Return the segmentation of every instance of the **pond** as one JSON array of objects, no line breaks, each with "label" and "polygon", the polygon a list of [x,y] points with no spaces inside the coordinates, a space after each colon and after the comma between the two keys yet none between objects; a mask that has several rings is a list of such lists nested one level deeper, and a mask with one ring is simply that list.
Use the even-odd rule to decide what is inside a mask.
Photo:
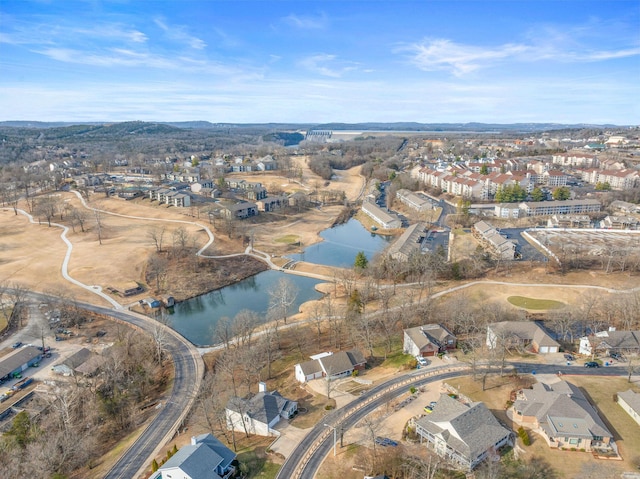
[{"label": "pond", "polygon": [[394,237],[372,234],[357,220],[353,218],[346,223],[325,230],[320,233],[323,241],[305,248],[302,253],[287,255],[290,259],[324,265],[340,267],[352,267],[358,252],[363,251],[369,260],[388,246]]},{"label": "pond", "polygon": [[215,328],[219,318],[225,316],[231,318],[235,317],[241,310],[246,309],[252,310],[264,318],[269,307],[269,292],[278,282],[281,278],[285,278],[298,288],[295,302],[290,307],[289,314],[297,313],[301,304],[305,302],[321,298],[322,294],[315,290],[315,286],[321,282],[320,280],[268,270],[234,284],[220,289],[185,301],[175,305],[173,314],[167,316],[170,326],[197,346],[209,346],[218,342],[215,338]]}]

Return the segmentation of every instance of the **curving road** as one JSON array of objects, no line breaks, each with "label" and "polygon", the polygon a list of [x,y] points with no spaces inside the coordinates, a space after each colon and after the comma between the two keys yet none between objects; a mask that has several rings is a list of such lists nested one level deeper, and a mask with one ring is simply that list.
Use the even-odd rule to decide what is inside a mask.
[{"label": "curving road", "polygon": [[[348,405],[345,409],[335,411],[324,417],[324,422],[313,427],[292,452],[283,465],[276,478],[281,479],[307,479],[315,477],[318,469],[333,446],[333,428],[345,430],[353,426],[359,421],[378,408],[407,390],[410,386],[417,387],[436,381],[469,374],[470,368],[464,364],[459,366],[446,366],[423,372],[414,372],[388,381],[365,393]],[[586,375],[625,376],[627,372],[625,367],[610,367],[596,370],[576,366],[564,369],[563,374],[568,375]],[[532,363],[513,362],[508,365],[515,368],[520,373],[558,374],[558,366]]]},{"label": "curving road", "polygon": [[[122,310],[115,310],[85,303],[75,303],[80,307],[86,310],[112,317],[116,320],[125,322],[152,335],[159,328],[163,328],[167,334],[165,338],[165,351],[171,356],[174,366],[174,375],[173,386],[168,399],[163,404],[161,410],[105,476],[106,479],[132,479],[144,473],[149,461],[158,454],[161,448],[173,437],[191,409],[201,385],[204,371],[204,364],[198,351],[190,342],[173,330],[154,320],[145,316]],[[54,300],[53,296],[37,293],[28,293],[29,297],[37,301],[44,302]]]}]

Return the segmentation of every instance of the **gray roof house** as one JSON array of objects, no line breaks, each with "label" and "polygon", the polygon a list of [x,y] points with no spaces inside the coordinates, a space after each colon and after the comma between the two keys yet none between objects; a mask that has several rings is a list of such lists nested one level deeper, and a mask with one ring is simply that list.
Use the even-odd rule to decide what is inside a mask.
[{"label": "gray roof house", "polygon": [[504,322],[492,323],[487,326],[487,334],[486,343],[490,350],[498,347],[502,347],[502,343],[507,347],[521,347],[530,349],[534,352],[542,354],[555,353],[559,351],[559,343],[554,340],[543,328],[533,321],[502,321]]},{"label": "gray roof house", "polygon": [[310,361],[303,362],[295,365],[295,377],[299,382],[304,383],[310,380],[322,377],[327,377],[334,379],[350,375],[355,370],[361,370],[365,368],[366,360],[360,351],[354,350],[336,352],[334,353],[328,352],[312,356]]},{"label": "gray roof house", "polygon": [[622,392],[617,393],[617,401],[620,406],[631,416],[638,425],[640,425],[640,393],[635,392],[630,389],[628,391]]},{"label": "gray roof house", "polygon": [[227,404],[225,411],[228,429],[264,436],[278,436],[279,432],[272,428],[282,419],[291,419],[297,412],[297,402],[283,397],[276,391],[266,392],[266,384],[261,382],[259,386],[259,393],[248,399],[236,397],[231,398]]},{"label": "gray roof house", "polygon": [[532,389],[523,389],[518,391],[516,400],[513,406],[513,418],[516,423],[528,426],[543,437],[551,448],[564,449],[583,449],[588,452],[595,448],[604,449],[611,449],[612,435],[594,408],[588,401],[578,387],[566,381],[559,381],[552,384],[540,383],[534,384]]},{"label": "gray roof house", "polygon": [[421,326],[407,329],[404,330],[403,352],[415,356],[434,356],[439,353],[448,350],[456,348],[456,337],[444,326],[437,324],[429,324]]},{"label": "gray roof house", "polygon": [[579,353],[587,355],[595,354],[608,354],[612,352],[626,353],[629,352],[640,352],[640,330],[636,331],[617,331],[611,327],[610,330],[598,332],[592,335],[587,336],[580,338]]},{"label": "gray roof house", "polygon": [[210,434],[203,434],[191,438],[191,444],[183,447],[164,464],[160,468],[153,477],[154,479],[229,479],[235,472],[235,468],[232,464],[236,457],[235,453]]},{"label": "gray roof house", "polygon": [[465,404],[442,393],[432,413],[421,418],[416,422],[416,431],[422,441],[437,454],[458,465],[461,469],[470,470],[492,455],[501,447],[509,443],[511,438],[511,432],[503,427],[483,403],[479,402]]},{"label": "gray roof house", "polygon": [[389,248],[387,252],[388,256],[399,261],[408,261],[411,255],[417,253],[421,253],[423,243],[428,233],[425,223],[416,223],[416,224],[409,226],[403,233]]}]

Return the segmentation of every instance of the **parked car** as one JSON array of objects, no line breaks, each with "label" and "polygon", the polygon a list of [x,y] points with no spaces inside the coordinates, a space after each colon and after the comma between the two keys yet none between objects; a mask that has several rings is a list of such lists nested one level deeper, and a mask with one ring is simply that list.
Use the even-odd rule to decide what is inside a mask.
[{"label": "parked car", "polygon": [[564,354],[564,358],[568,361],[573,361],[575,359],[573,355],[571,354]]},{"label": "parked car", "polygon": [[388,438],[378,437],[376,437],[375,440],[376,444],[383,446],[391,446],[393,447],[398,446],[398,443]]},{"label": "parked car", "polygon": [[611,352],[609,356],[610,356],[610,358],[620,361],[623,361],[623,358],[621,354],[616,352]]},{"label": "parked car", "polygon": [[12,348],[16,349],[17,348],[21,347],[23,343],[19,341],[17,342],[15,342],[12,346]]},{"label": "parked car", "polygon": [[428,414],[432,413],[433,411],[433,407],[434,406],[428,405],[424,407],[424,412]]},{"label": "parked car", "polygon": [[593,361],[589,361],[584,364],[584,367],[589,368],[599,368],[600,366],[597,362]]},{"label": "parked car", "polygon": [[429,363],[425,358],[421,356],[417,356],[416,359],[418,363],[418,365],[424,367],[428,365]]}]

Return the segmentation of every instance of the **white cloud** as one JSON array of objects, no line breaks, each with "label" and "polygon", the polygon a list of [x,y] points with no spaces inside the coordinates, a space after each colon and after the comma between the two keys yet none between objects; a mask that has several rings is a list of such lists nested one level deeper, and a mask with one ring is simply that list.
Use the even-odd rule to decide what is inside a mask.
[{"label": "white cloud", "polygon": [[579,63],[603,61],[640,55],[640,47],[623,48],[616,50],[594,50],[574,45],[569,49],[563,50],[562,45],[545,42],[535,44],[511,43],[491,47],[479,46],[457,43],[447,39],[431,39],[397,48],[397,52],[408,52],[410,62],[423,71],[447,71],[459,77],[483,68],[488,68],[507,61],[515,61],[523,63],[538,61],[554,61],[564,63]]},{"label": "white cloud", "polygon": [[283,21],[290,26],[300,29],[307,30],[318,30],[326,28],[328,25],[328,17],[324,14],[317,16],[303,16],[291,14],[283,18]]},{"label": "white cloud", "polygon": [[355,70],[356,66],[352,63],[339,61],[335,55],[329,54],[317,54],[305,58],[299,62],[302,67],[313,73],[329,77],[336,78],[343,76],[347,72]]},{"label": "white cloud", "polygon": [[189,34],[186,27],[182,26],[170,26],[160,17],[155,17],[154,22],[165,34],[169,39],[189,45],[191,48],[200,50],[205,48],[208,45],[202,40]]}]

